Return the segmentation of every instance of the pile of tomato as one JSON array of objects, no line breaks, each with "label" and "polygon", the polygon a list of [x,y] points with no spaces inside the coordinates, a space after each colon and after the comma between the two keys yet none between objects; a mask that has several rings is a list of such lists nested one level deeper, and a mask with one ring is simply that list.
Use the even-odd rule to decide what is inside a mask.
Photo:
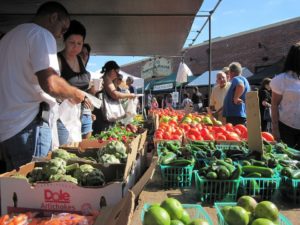
[{"label": "pile of tomato", "polygon": [[[207,125],[200,123],[196,124],[192,123],[179,123],[175,120],[170,120],[167,122],[160,122],[159,127],[155,133],[155,139],[174,140],[178,140],[182,139],[183,135],[189,140],[208,141],[244,141],[248,139],[248,131],[246,126],[239,124],[234,126],[230,123],[220,126],[211,125]],[[261,134],[263,139],[267,141],[271,142],[275,141],[273,135],[267,132],[262,132]]]}]

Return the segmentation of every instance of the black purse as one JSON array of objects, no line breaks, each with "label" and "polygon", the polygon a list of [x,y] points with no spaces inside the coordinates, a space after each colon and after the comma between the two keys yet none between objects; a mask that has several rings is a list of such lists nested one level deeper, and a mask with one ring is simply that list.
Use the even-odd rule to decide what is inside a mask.
[{"label": "black purse", "polygon": [[271,116],[271,108],[269,107],[265,107],[263,116],[263,120],[269,122],[271,122],[272,121]]}]

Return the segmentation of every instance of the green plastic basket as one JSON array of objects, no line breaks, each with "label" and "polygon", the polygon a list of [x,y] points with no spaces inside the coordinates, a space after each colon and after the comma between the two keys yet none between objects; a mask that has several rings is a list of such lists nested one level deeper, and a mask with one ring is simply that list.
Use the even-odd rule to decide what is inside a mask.
[{"label": "green plastic basket", "polygon": [[192,181],[192,177],[194,165],[182,166],[176,166],[160,165],[161,175],[163,183],[164,188],[184,187],[191,187]]},{"label": "green plastic basket", "polygon": [[200,201],[205,202],[212,203],[210,202],[220,201],[229,202],[236,201],[238,188],[239,186],[240,181],[239,179],[235,180],[209,180],[205,178],[199,176],[198,171],[194,171],[194,172],[196,187],[198,193],[198,197]]},{"label": "green plastic basket", "polygon": [[[234,202],[225,202],[227,203],[221,202],[216,202],[214,205],[214,206],[216,209],[218,220],[218,224],[221,225],[228,225],[225,221],[225,220],[221,212],[221,209],[226,206],[234,206],[238,203]],[[277,225],[292,225],[292,224],[286,217],[281,214],[279,214],[279,224]]]},{"label": "green plastic basket", "polygon": [[[213,224],[212,220],[208,214],[202,206],[197,204],[182,204],[183,208],[189,213],[191,219],[202,218],[200,219],[205,219],[208,223],[209,225],[213,225]],[[141,217],[142,223],[144,220],[144,215],[147,210],[148,210],[151,205],[152,204],[145,203],[141,213]]]},{"label": "green plastic basket", "polygon": [[287,201],[292,202],[295,204],[300,204],[300,179],[293,179],[283,176],[285,177],[281,177],[280,188],[280,192],[283,200],[289,200]]},{"label": "green plastic basket", "polygon": [[269,200],[274,196],[276,192],[279,188],[280,182],[280,178],[277,174],[270,178],[259,178],[241,177],[241,180],[238,193],[238,196],[247,195],[248,195],[260,200]]}]

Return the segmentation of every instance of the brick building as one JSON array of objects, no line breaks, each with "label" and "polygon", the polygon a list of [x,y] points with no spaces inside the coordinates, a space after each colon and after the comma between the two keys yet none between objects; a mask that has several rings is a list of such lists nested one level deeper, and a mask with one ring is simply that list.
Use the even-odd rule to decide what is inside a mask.
[{"label": "brick building", "polygon": [[[224,37],[216,38],[212,40],[212,70],[220,69],[227,65],[233,61],[241,62],[242,66],[246,67],[254,73],[260,68],[266,67],[280,61],[287,53],[292,44],[300,41],[300,17],[292,19],[251,30]],[[194,74],[201,74],[208,70],[208,41],[207,41],[190,48],[185,55],[185,62]],[[137,77],[141,77],[141,69],[147,60],[144,60],[122,66],[122,70]],[[180,58],[172,58],[172,69],[175,73],[178,69]]]}]

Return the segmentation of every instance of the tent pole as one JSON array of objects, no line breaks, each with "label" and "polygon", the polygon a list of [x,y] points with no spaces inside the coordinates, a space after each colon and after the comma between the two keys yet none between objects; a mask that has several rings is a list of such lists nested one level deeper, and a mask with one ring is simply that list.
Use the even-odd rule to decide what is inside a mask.
[{"label": "tent pole", "polygon": [[208,18],[209,22],[209,55],[208,62],[209,72],[209,76],[208,93],[208,101],[209,103],[211,92],[211,78],[212,62],[212,51],[211,34],[211,18],[212,12],[210,12],[210,14]]}]

